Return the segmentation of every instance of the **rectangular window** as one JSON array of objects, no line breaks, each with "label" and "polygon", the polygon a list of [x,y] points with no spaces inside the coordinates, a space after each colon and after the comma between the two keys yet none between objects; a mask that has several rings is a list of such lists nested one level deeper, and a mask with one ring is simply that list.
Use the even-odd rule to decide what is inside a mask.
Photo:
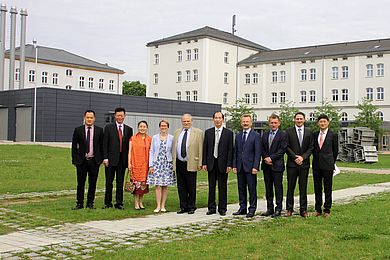
[{"label": "rectangular window", "polygon": [[276,102],[277,104],[277,93],[276,92],[272,92],[271,95],[271,103],[275,104]]},{"label": "rectangular window", "polygon": [[191,95],[190,91],[186,91],[186,101],[190,101],[190,95]]},{"label": "rectangular window", "polygon": [[228,104],[228,93],[224,93],[223,96],[223,102],[224,104]]},{"label": "rectangular window", "polygon": [[377,90],[377,100],[384,100],[384,88],[382,87],[378,87]]},{"label": "rectangular window", "polygon": [[311,102],[315,102],[316,100],[316,92],[313,90],[312,89],[309,93],[309,101]]},{"label": "rectangular window", "polygon": [[224,52],[224,63],[227,63],[225,64],[229,63],[229,52]]},{"label": "rectangular window", "polygon": [[344,101],[348,101],[349,97],[348,96],[348,89],[342,89],[342,96],[341,100]]},{"label": "rectangular window", "polygon": [[369,100],[373,100],[373,88],[367,88],[366,91],[367,95],[366,93],[366,98]]},{"label": "rectangular window", "polygon": [[300,93],[300,97],[301,103],[306,103],[307,100],[306,91],[301,91]]},{"label": "rectangular window", "polygon": [[85,78],[82,76],[80,76],[79,79],[79,86],[80,88],[84,88],[85,84]]},{"label": "rectangular window", "polygon": [[157,65],[159,64],[159,54],[154,54],[154,64]]},{"label": "rectangular window", "polygon": [[94,79],[91,77],[90,76],[88,83],[88,87],[91,89],[93,89],[93,83]]},{"label": "rectangular window", "polygon": [[186,80],[187,82],[191,81],[191,71],[190,70],[186,70]]},{"label": "rectangular window", "polygon": [[109,80],[109,90],[112,91],[114,90],[114,80]]},{"label": "rectangular window", "polygon": [[196,49],[194,49],[194,60],[198,60],[199,56],[199,51],[196,47]]},{"label": "rectangular window", "polygon": [[34,83],[35,81],[35,70],[29,70],[29,74],[28,78],[30,83]]},{"label": "rectangular window", "polygon": [[367,64],[366,67],[367,70],[365,71],[367,71],[366,76],[369,77],[373,77],[373,65],[371,64]]},{"label": "rectangular window", "polygon": [[286,71],[280,71],[280,82],[284,83],[285,81],[286,83]]},{"label": "rectangular window", "polygon": [[42,84],[47,84],[48,82],[48,72],[42,72],[42,76],[41,80]]},{"label": "rectangular window", "polygon": [[193,81],[198,81],[198,70],[193,70]]},{"label": "rectangular window", "polygon": [[301,81],[306,81],[307,79],[307,70],[305,69],[301,69]]},{"label": "rectangular window", "polygon": [[377,64],[377,76],[379,77],[383,77],[384,75],[384,64],[380,63],[381,64]]},{"label": "rectangular window", "polygon": [[72,76],[72,70],[71,69],[67,69],[66,72],[66,76]]},{"label": "rectangular window", "polygon": [[159,80],[158,75],[158,73],[154,73],[153,76],[154,74],[153,79],[153,84],[158,84]]},{"label": "rectangular window", "polygon": [[154,93],[154,98],[158,98],[158,93]]},{"label": "rectangular window", "polygon": [[99,89],[102,90],[104,89],[104,79],[99,79]]},{"label": "rectangular window", "polygon": [[58,85],[58,73],[53,73],[52,76],[52,84],[54,85]]},{"label": "rectangular window", "polygon": [[349,77],[349,71],[348,66],[342,66],[342,78],[344,78],[345,79]]},{"label": "rectangular window", "polygon": [[179,91],[175,93],[177,93],[177,100],[181,101],[181,92]]},{"label": "rectangular window", "polygon": [[20,68],[16,68],[15,71],[15,81],[19,81],[20,79]]},{"label": "rectangular window", "polygon": [[286,102],[286,93],[284,92],[280,92],[280,103],[282,103],[282,104]]},{"label": "rectangular window", "polygon": [[224,84],[228,84],[229,83],[229,79],[228,78],[229,74],[226,72],[224,72]]},{"label": "rectangular window", "polygon": [[337,89],[333,89],[332,92],[332,101],[337,102],[339,100],[339,96],[338,91]]},{"label": "rectangular window", "polygon": [[250,94],[246,93],[245,95],[244,93],[244,100],[245,104],[250,104]]},{"label": "rectangular window", "polygon": [[72,86],[70,85],[66,85],[66,90],[71,90],[72,88]]},{"label": "rectangular window", "polygon": [[177,60],[178,62],[182,62],[182,51],[177,51],[178,59]]},{"label": "rectangular window", "polygon": [[258,84],[258,73],[253,73],[252,76],[253,84]]},{"label": "rectangular window", "polygon": [[258,94],[256,93],[252,93],[252,102],[253,104],[257,104],[258,102]]},{"label": "rectangular window", "polygon": [[245,75],[245,84],[250,84],[250,74],[248,73],[246,74]]},{"label": "rectangular window", "polygon": [[182,72],[181,71],[177,71],[177,82],[181,82],[182,80]]},{"label": "rectangular window", "polygon": [[196,91],[193,91],[193,101],[198,101],[198,91],[194,90]]},{"label": "rectangular window", "polygon": [[274,71],[272,73],[272,82],[275,83],[277,82],[277,73],[278,72]]},{"label": "rectangular window", "polygon": [[186,60],[188,61],[191,61],[191,49],[187,49],[186,52],[186,58],[187,56]]},{"label": "rectangular window", "polygon": [[338,67],[332,67],[332,79],[338,79]]},{"label": "rectangular window", "polygon": [[316,80],[316,70],[317,69],[314,68],[310,69],[310,80]]}]

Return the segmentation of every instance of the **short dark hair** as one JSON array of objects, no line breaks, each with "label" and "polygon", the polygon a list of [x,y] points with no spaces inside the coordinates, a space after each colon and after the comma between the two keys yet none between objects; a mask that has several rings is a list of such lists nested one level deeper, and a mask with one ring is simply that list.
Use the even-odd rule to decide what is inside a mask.
[{"label": "short dark hair", "polygon": [[122,107],[119,107],[115,108],[115,113],[113,114],[116,114],[118,112],[122,112],[126,113],[124,108]]},{"label": "short dark hair", "polygon": [[95,115],[95,111],[89,109],[84,112],[84,116],[86,116],[87,113],[93,113],[94,117]]},{"label": "short dark hair", "polygon": [[279,122],[280,120],[280,118],[277,114],[273,113],[269,116],[269,119],[278,119]]},{"label": "short dark hair", "polygon": [[224,114],[220,111],[215,111],[213,115],[213,118],[215,118],[216,113],[221,113],[223,120],[224,118]]},{"label": "short dark hair", "polygon": [[329,117],[327,115],[323,114],[319,116],[318,115],[317,122],[321,120],[322,119],[327,119],[325,120],[330,121]]},{"label": "short dark hair", "polygon": [[169,122],[165,120],[162,120],[160,121],[158,126],[161,127],[161,123],[166,123],[169,129]]},{"label": "short dark hair", "polygon": [[305,114],[303,112],[299,111],[296,113],[295,113],[294,117],[295,119],[297,115],[302,115],[305,119]]},{"label": "short dark hair", "polygon": [[148,123],[144,120],[142,120],[138,122],[137,127],[139,127],[141,123],[147,124],[146,125],[148,128]]}]

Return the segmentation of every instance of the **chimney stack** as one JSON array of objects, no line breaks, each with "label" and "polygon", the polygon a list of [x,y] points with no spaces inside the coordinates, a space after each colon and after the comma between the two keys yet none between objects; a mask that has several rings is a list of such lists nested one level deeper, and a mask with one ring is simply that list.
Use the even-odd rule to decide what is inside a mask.
[{"label": "chimney stack", "polygon": [[28,14],[26,9],[22,9],[20,10],[21,20],[21,31],[19,60],[20,60],[19,73],[20,71],[19,84],[19,89],[23,89],[24,88],[25,74],[25,55],[26,35],[26,19]]},{"label": "chimney stack", "polygon": [[6,15],[7,9],[5,4],[1,4],[0,11],[0,91],[3,91],[4,89],[4,75],[5,47],[5,34],[6,28],[5,30],[6,24]]},{"label": "chimney stack", "polygon": [[16,7],[11,7],[10,11],[11,17],[11,22],[10,41],[10,53],[9,72],[9,90],[13,90],[14,89],[15,71],[15,51],[16,31],[16,14],[18,13]]}]

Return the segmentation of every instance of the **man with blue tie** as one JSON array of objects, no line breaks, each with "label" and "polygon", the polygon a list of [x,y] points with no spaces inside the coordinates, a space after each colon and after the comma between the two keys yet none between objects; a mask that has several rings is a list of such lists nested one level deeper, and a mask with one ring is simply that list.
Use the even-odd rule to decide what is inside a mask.
[{"label": "man with blue tie", "polygon": [[[260,164],[261,150],[260,135],[252,129],[252,119],[250,114],[245,114],[241,116],[241,122],[242,130],[236,135],[235,142],[235,146],[233,158],[233,172],[237,174],[239,199],[239,207],[238,211],[233,213],[233,215],[246,215],[246,217],[254,217],[257,206],[257,175]],[[247,188],[249,192],[249,206],[247,211]]]},{"label": "man with blue tie", "polygon": [[[281,215],[283,196],[283,173],[285,169],[284,160],[284,156],[287,146],[287,135],[279,129],[280,123],[280,119],[278,115],[272,114],[268,121],[270,130],[264,133],[261,140],[262,148],[262,157],[263,159],[261,167],[263,171],[266,193],[267,207],[267,211],[262,214],[262,216],[267,216],[278,217]],[[274,210],[273,197],[274,199],[274,188],[275,187],[276,206]]]}]

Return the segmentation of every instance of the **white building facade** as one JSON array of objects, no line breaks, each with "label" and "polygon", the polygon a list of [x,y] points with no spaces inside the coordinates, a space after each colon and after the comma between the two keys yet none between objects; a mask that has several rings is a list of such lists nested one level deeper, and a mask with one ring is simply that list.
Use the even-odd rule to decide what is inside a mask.
[{"label": "white building facade", "polygon": [[[26,55],[24,85],[22,88],[44,87],[48,87],[86,91],[102,93],[122,94],[122,77],[124,71],[85,58],[63,50],[39,46],[37,52],[33,45],[26,45]],[[13,89],[20,89],[19,83],[21,74],[19,64],[19,47],[16,51],[16,55],[14,81],[14,85]],[[9,90],[9,53],[7,53],[5,61],[4,80],[4,90]]]}]

